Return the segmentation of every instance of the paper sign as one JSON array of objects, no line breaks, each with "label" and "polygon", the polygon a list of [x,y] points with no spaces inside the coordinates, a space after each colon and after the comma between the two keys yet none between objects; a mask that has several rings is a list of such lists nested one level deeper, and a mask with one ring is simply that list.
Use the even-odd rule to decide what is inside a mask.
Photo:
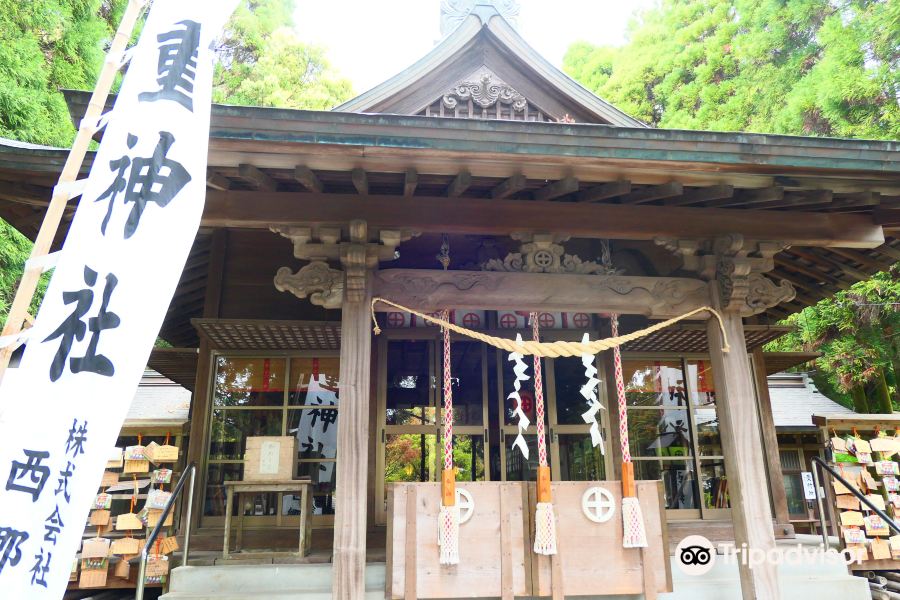
[{"label": "paper sign", "polygon": [[[59,257],[32,327],[16,375],[5,374],[0,392],[0,482],[0,529],[3,533],[1,556],[7,557],[0,571],[0,589],[4,598],[59,600],[68,582],[68,565],[76,553],[94,496],[150,354],[198,230],[205,200],[214,41],[237,2],[233,0],[154,0],[131,58],[90,169],[71,221]],[[53,563],[35,569],[35,555]],[[117,66],[122,55],[107,58]],[[97,127],[88,119],[82,126]]]},{"label": "paper sign", "polygon": [[259,468],[258,473],[266,475],[278,474],[279,461],[280,442],[276,441],[262,441],[260,448]]},{"label": "paper sign", "polygon": [[862,527],[866,524],[861,513],[856,511],[845,511],[840,514],[841,525],[845,527],[854,526]]},{"label": "paper sign", "polygon": [[816,500],[817,496],[816,491],[813,475],[811,472],[802,472],[801,474],[804,490],[804,496],[806,500]]}]

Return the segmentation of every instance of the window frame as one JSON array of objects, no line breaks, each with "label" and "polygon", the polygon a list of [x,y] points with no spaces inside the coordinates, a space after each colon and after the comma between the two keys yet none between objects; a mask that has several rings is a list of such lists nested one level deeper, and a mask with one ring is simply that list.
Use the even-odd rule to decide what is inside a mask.
[{"label": "window frame", "polygon": [[[287,436],[289,411],[308,410],[318,407],[303,405],[290,405],[289,400],[292,389],[291,374],[291,363],[293,358],[340,358],[340,350],[303,350],[297,351],[275,350],[222,350],[212,349],[210,353],[210,367],[207,387],[208,407],[204,416],[203,454],[199,489],[202,490],[200,513],[200,527],[224,527],[225,516],[205,515],[208,485],[209,468],[215,465],[244,464],[244,459],[211,459],[212,428],[213,416],[216,411],[281,411],[281,436]],[[215,389],[218,359],[230,357],[249,359],[277,359],[285,361],[284,387],[281,405],[239,406],[216,406]],[[245,515],[244,520],[245,528],[260,528],[275,527],[276,515]],[[313,515],[311,520],[313,528],[333,527],[334,515]],[[338,468],[338,457],[331,459],[303,459],[298,456],[295,460],[294,469],[295,474],[301,464],[331,462]],[[299,527],[300,516],[282,515],[283,527]],[[283,507],[283,493],[278,493],[277,507]],[[340,401],[332,410],[336,410],[340,420]]]}]

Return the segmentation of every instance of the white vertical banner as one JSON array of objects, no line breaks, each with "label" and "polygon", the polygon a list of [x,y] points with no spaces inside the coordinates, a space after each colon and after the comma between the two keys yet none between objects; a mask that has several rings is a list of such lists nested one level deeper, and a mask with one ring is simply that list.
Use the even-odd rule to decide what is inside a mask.
[{"label": "white vertical banner", "polygon": [[0,398],[0,597],[22,599],[61,598],[106,464],[164,318],[198,228],[204,204],[212,77],[212,44],[238,0],[155,0],[134,52],[51,281],[15,375],[5,378]]}]

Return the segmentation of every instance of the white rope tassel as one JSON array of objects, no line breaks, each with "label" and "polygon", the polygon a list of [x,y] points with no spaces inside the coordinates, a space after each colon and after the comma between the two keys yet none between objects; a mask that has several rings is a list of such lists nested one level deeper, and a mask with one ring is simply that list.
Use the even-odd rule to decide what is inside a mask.
[{"label": "white rope tassel", "polygon": [[557,552],[556,537],[555,516],[552,503],[539,503],[536,504],[535,521],[535,532],[534,553],[544,555],[555,555]]},{"label": "white rope tassel", "polygon": [[622,500],[622,513],[624,529],[623,548],[647,548],[648,544],[641,507],[637,497],[624,497]]},{"label": "white rope tassel", "polygon": [[459,541],[460,509],[458,505],[450,506],[445,506],[441,505],[439,514],[440,528],[439,532],[440,564],[445,565],[454,565],[459,564],[460,560],[459,555]]}]

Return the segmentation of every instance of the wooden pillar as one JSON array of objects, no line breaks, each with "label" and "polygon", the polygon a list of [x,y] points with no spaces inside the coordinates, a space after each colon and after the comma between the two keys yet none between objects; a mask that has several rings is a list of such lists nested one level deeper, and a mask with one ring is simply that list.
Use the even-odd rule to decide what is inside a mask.
[{"label": "wooden pillar", "polygon": [[[215,368],[211,360],[212,348],[207,340],[201,335],[198,353],[198,361],[190,414],[190,432],[187,453],[187,463],[196,462],[198,470],[197,482],[193,500],[192,527],[196,530],[199,526],[203,511],[205,492],[204,460],[207,449],[207,418],[211,402],[210,395],[211,370]],[[227,249],[227,229],[216,229],[211,235],[210,251],[202,316],[206,318],[216,318],[220,316],[220,309]]]},{"label": "wooden pillar", "polygon": [[371,274],[366,272],[362,290],[346,288],[342,309],[340,364],[340,416],[338,421],[337,444],[338,467],[336,481],[336,506],[334,526],[333,575],[332,595],[335,600],[361,600],[365,594],[366,536],[367,524],[367,494],[370,409],[370,374],[372,325],[370,315],[370,305],[372,294]]},{"label": "wooden pillar", "polygon": [[[707,325],[710,352],[716,386],[717,408],[723,450],[726,465],[736,548],[767,552],[775,548],[764,458],[766,450],[762,446],[759,419],[749,358],[745,346],[743,324],[739,312],[721,310],[716,282],[710,284],[713,306],[720,310],[731,349],[727,354],[722,351],[723,343],[717,320],[710,318]],[[751,567],[739,560],[742,597],[747,600],[778,600],[780,596],[776,565],[764,562]]]},{"label": "wooden pillar", "polygon": [[757,347],[753,352],[753,364],[762,437],[772,503],[774,510],[776,527],[780,535],[793,535],[793,530],[789,515],[778,446],[777,434],[773,417],[771,401],[769,393],[764,355],[762,347]]}]

